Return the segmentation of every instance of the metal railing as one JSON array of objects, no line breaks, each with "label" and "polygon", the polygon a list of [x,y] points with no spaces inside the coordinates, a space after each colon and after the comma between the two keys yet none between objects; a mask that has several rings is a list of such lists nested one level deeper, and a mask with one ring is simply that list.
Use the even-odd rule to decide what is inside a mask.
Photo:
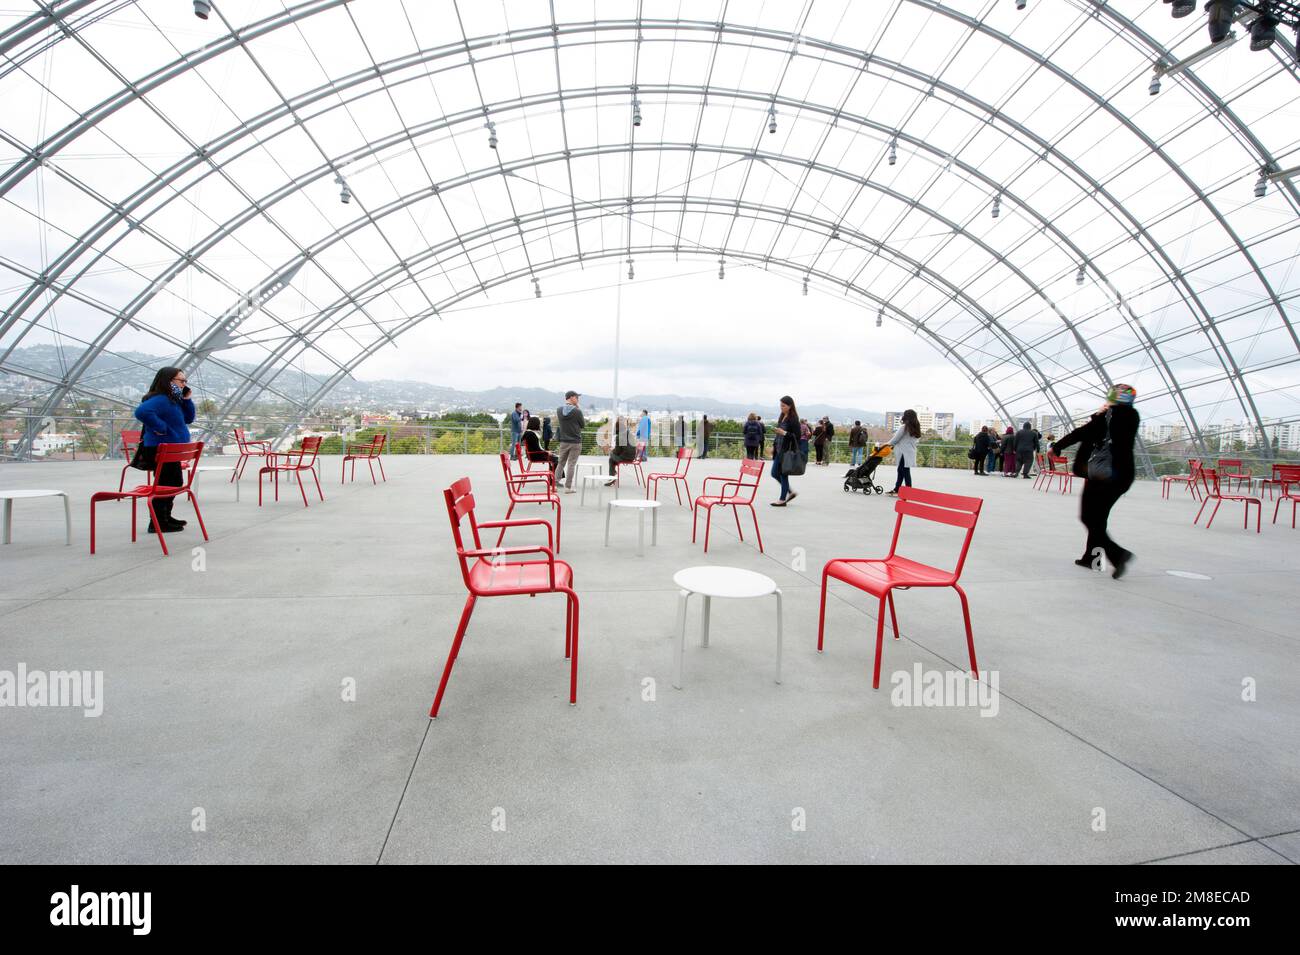
[{"label": "metal railing", "polygon": [[[508,425],[425,422],[415,423],[377,422],[364,426],[350,424],[347,418],[321,416],[302,420],[295,440],[310,434],[322,434],[321,454],[339,454],[347,447],[367,443],[374,434],[385,434],[387,454],[497,454],[511,451]],[[0,416],[4,428],[0,460],[15,461],[10,447],[25,447],[22,461],[104,460],[121,455],[120,430],[141,428],[139,422],[127,415],[77,415],[49,418],[27,415]],[[251,416],[242,420],[218,420],[201,416],[190,426],[196,438],[210,441],[204,456],[219,456],[226,450],[234,453],[233,429],[242,427],[250,439],[276,441],[293,418],[272,416]],[[969,444],[919,443],[917,466],[967,470],[974,466],[968,456]],[[747,456],[742,434],[715,431],[708,441],[709,458],[738,459]],[[1222,452],[1209,454],[1209,459],[1227,458],[1240,459],[1256,474],[1270,474],[1272,465],[1281,461],[1300,462],[1300,453],[1282,452],[1271,458],[1240,452]],[[1164,453],[1147,446],[1157,475],[1183,473],[1194,452]],[[846,437],[835,437],[826,449],[831,466],[849,466],[852,456]],[[582,454],[602,454],[597,427],[589,427],[583,433]],[[651,457],[672,457],[678,444],[671,440],[650,445]],[[763,458],[770,457],[773,445],[769,439],[763,447]],[[698,439],[691,434],[689,444],[701,453]],[[815,449],[810,445],[810,459],[815,460]],[[893,465],[892,456],[883,463]]]}]

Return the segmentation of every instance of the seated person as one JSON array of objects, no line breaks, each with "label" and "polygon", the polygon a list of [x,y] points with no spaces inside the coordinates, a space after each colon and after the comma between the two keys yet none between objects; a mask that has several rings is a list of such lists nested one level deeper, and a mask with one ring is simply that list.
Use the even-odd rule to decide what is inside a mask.
[{"label": "seated person", "polygon": [[607,481],[605,486],[611,486],[615,484],[615,476],[618,463],[631,463],[636,459],[637,451],[634,440],[626,419],[619,417],[615,423],[614,429],[613,446],[610,450],[608,467],[611,480]]},{"label": "seated person", "polygon": [[537,416],[527,418],[527,428],[521,439],[527,459],[531,462],[546,462],[553,474],[558,464],[558,455],[544,449],[539,433],[541,425]]}]

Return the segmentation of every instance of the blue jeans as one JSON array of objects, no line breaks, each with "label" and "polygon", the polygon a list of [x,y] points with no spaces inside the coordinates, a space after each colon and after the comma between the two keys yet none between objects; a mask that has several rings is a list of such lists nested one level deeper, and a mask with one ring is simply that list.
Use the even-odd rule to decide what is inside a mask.
[{"label": "blue jeans", "polygon": [[855,447],[851,449],[851,466],[856,467],[860,465],[862,460],[863,451],[863,447]]},{"label": "blue jeans", "polygon": [[897,492],[901,486],[905,484],[909,487],[913,486],[910,468],[906,464],[904,458],[900,456],[897,463],[897,479],[896,484],[893,490]]},{"label": "blue jeans", "polygon": [[987,456],[986,465],[986,471],[992,473],[994,472],[996,465],[996,452],[992,451],[989,451]]},{"label": "blue jeans", "polygon": [[771,475],[781,484],[781,491],[780,500],[786,500],[790,493],[790,488],[788,476],[781,471],[779,457],[774,457],[772,462]]}]

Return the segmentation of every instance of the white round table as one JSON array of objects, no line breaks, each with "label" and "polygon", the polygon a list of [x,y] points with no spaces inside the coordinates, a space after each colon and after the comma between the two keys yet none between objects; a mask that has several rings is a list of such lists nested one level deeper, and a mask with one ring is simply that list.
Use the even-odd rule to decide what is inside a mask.
[{"label": "white round table", "polygon": [[703,596],[702,627],[702,647],[708,648],[711,601],[713,597],[744,599],[775,595],[777,606],[776,634],[777,640],[776,683],[781,684],[781,667],[783,632],[782,592],[770,577],[745,569],[721,566],[698,566],[681,570],[674,575],[674,583],[679,589],[679,594],[674,676],[674,687],[681,690],[685,639],[687,606],[690,597],[695,594]]},{"label": "white round table", "polygon": [[[603,491],[606,484],[613,479],[603,474],[586,474],[577,476],[581,486],[580,506],[585,506],[585,497],[588,486],[594,486],[597,491],[597,506],[603,501]],[[614,483],[614,497],[618,498],[618,484]]]},{"label": "white round table", "polygon": [[645,514],[648,510],[652,516],[652,546],[657,546],[657,510],[661,503],[657,501],[640,499],[616,499],[608,502],[605,526],[604,546],[609,547],[609,537],[610,521],[614,508],[627,509],[635,509],[638,514],[638,533],[637,556],[644,556],[644,534]]},{"label": "white round table", "polygon": [[65,511],[65,545],[70,545],[71,539],[70,506],[66,492],[50,489],[17,489],[13,490],[0,490],[0,496],[4,501],[3,528],[3,544],[11,544],[12,509],[13,501],[17,499],[24,499],[46,497],[62,497]]}]

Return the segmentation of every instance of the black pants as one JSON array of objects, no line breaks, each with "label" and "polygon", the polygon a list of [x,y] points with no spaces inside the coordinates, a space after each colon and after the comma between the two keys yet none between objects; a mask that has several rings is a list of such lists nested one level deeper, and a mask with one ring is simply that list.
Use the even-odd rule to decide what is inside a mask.
[{"label": "black pants", "polygon": [[977,455],[974,461],[974,473],[978,475],[981,474],[985,474],[985,466],[987,458],[987,454],[981,454],[977,452]]},{"label": "black pants", "polygon": [[1109,537],[1107,528],[1109,515],[1114,505],[1129,488],[1130,483],[1116,484],[1109,482],[1086,481],[1082,493],[1080,507],[1080,519],[1087,529],[1086,547],[1083,559],[1093,561],[1099,547],[1113,566],[1124,563],[1132,554]]},{"label": "black pants", "polygon": [[815,443],[816,461],[817,464],[822,464],[825,458],[825,447],[824,443]]},{"label": "black pants", "polygon": [[1027,478],[1030,476],[1030,471],[1033,461],[1033,452],[1017,452],[1017,460],[1020,467],[1022,477]]},{"label": "black pants", "polygon": [[[171,462],[163,465],[159,472],[155,484],[160,485],[178,487],[183,485],[182,469],[178,462]],[[153,501],[153,508],[160,521],[164,522],[170,519],[175,498],[160,498]]]},{"label": "black pants", "polygon": [[746,458],[752,460],[758,459],[759,454],[759,450],[757,446],[746,446]]}]

